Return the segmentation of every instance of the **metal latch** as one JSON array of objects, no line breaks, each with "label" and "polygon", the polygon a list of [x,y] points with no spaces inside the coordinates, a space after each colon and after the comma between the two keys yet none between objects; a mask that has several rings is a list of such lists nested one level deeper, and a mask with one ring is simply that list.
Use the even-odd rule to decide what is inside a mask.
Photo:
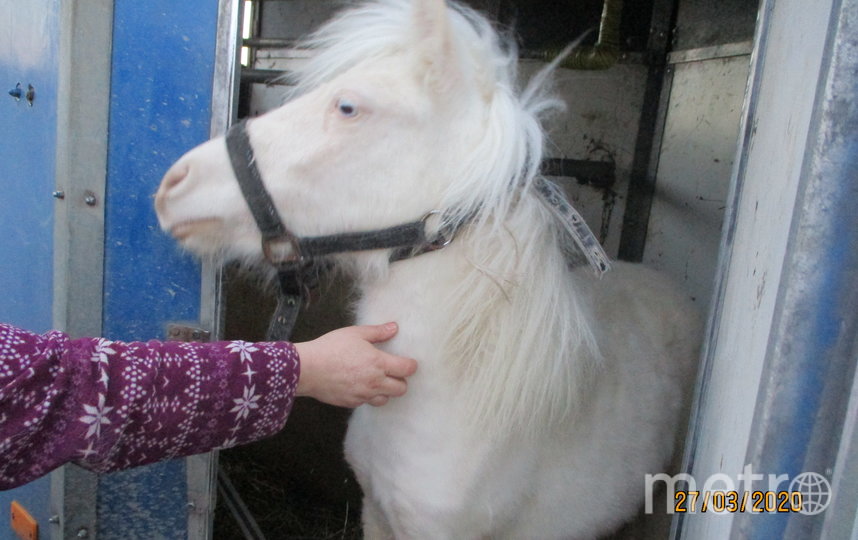
[{"label": "metal latch", "polygon": [[196,323],[177,322],[167,323],[167,340],[171,341],[192,342],[209,342],[211,339],[211,332],[200,327]]}]

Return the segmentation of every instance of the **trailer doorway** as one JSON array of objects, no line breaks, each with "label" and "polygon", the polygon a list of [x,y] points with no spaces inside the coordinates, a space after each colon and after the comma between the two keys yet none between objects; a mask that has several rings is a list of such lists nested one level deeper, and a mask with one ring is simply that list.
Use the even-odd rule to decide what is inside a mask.
[{"label": "trailer doorway", "polygon": [[[643,261],[672,275],[704,312],[708,309],[717,264],[719,243],[748,72],[757,6],[756,0],[731,0],[715,11],[699,0],[627,2],[617,26],[622,37],[614,60],[600,69],[560,69],[556,88],[569,107],[549,125],[551,145],[545,167],[563,187],[612,257]],[[220,453],[220,465],[263,533],[278,538],[360,538],[360,490],[342,456],[342,440],[349,412],[300,398],[283,433],[269,440]],[[275,80],[308,53],[295,47],[296,41],[335,13],[340,3],[299,0],[243,0],[242,60],[235,114],[239,118],[256,116],[280,105],[284,90]],[[600,23],[603,0],[567,3],[482,0],[469,3],[507,26],[515,24],[524,77],[533,72],[557,50]],[[223,338],[262,339],[274,306],[272,293],[258,279],[232,267],[224,272]],[[327,280],[312,305],[302,312],[293,337],[300,342],[349,323],[349,284],[341,280]],[[243,538],[240,526],[221,491],[214,529],[215,538]],[[634,524],[620,536],[641,534]],[[595,31],[585,44],[592,45],[599,37]]]}]

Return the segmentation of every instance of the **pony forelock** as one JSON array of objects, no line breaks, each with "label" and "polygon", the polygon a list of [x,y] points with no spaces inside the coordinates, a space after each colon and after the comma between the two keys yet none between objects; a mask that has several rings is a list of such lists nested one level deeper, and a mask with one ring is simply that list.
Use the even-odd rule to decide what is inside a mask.
[{"label": "pony forelock", "polygon": [[[540,71],[523,90],[519,88],[517,44],[509,31],[503,35],[482,15],[467,6],[448,1],[450,20],[459,65],[468,70],[481,73],[486,89],[489,125],[486,135],[457,172],[457,179],[448,189],[442,205],[449,219],[474,218],[485,221],[488,216],[504,215],[521,193],[527,191],[538,173],[544,145],[544,133],[540,123],[545,115],[564,109],[564,103],[549,93],[551,76],[559,59]],[[299,47],[313,51],[312,59],[285,77],[291,85],[285,96],[288,100],[310,91],[362,62],[404,53],[413,43],[411,20],[413,3],[406,0],[368,0],[346,9],[302,42]]]}]

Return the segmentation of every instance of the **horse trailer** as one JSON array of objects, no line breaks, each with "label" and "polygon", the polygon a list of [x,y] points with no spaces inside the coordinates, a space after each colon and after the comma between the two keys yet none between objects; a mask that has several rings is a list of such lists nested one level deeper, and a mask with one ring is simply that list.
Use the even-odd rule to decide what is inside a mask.
[{"label": "horse trailer", "polygon": [[[554,88],[567,107],[547,121],[549,140],[542,172],[559,183],[612,258],[648,264],[672,277],[707,320],[695,389],[675,472],[646,479],[641,517],[610,538],[858,538],[858,347],[858,218],[852,209],[858,198],[858,0],[644,0],[584,0],[568,4],[541,0],[466,0],[466,4],[487,13],[518,41],[521,79],[531,76],[569,43],[583,36],[584,51],[556,70]],[[163,174],[182,154],[246,117],[256,116],[281,105],[287,73],[308,59],[298,40],[338,12],[341,2],[312,0],[150,0],[34,0],[0,5],[0,74],[7,89],[0,108],[6,135],[0,148],[3,194],[0,198],[0,320],[39,332],[56,328],[75,336],[102,336],[119,340],[262,340],[275,303],[268,287],[238,267],[201,262],[179,249],[158,225],[151,199]],[[0,539],[16,539],[9,518],[13,501],[32,515],[41,538],[360,538],[360,489],[343,458],[342,442],[349,411],[299,399],[282,434],[250,445],[100,476],[70,463],[29,485],[0,493]],[[318,297],[302,311],[293,338],[302,341],[349,323],[349,282],[325,277]],[[653,502],[661,509],[656,520],[644,516]]]}]

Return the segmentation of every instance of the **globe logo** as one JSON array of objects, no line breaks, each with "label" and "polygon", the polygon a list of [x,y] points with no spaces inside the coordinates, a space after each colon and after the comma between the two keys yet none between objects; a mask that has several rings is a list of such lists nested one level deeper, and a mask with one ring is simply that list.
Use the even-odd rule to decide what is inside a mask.
[{"label": "globe logo", "polygon": [[796,476],[791,482],[789,488],[789,492],[799,492],[801,496],[802,505],[800,513],[807,515],[816,515],[824,511],[831,501],[831,486],[828,480],[821,474],[814,472],[803,472]]}]

